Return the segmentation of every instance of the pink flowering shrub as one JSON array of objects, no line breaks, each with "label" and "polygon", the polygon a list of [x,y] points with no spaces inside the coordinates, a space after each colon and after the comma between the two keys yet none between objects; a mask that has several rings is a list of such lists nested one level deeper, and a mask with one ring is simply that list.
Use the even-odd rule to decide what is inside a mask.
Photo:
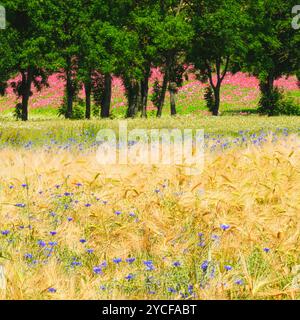
[{"label": "pink flowering shrub", "polygon": [[[257,101],[259,98],[259,84],[258,79],[240,72],[233,75],[229,73],[225,78],[223,84],[222,101],[229,104],[237,101],[244,106],[251,101]],[[32,96],[30,100],[30,109],[45,108],[57,108],[61,105],[63,98],[65,82],[59,73],[49,76],[49,87],[43,89],[39,93],[34,87]],[[189,74],[189,78],[179,90],[178,99],[178,103],[186,108],[195,101],[203,100],[203,93],[206,85],[197,80],[193,74]],[[115,109],[126,106],[125,90],[121,79],[117,77],[113,77],[113,84],[112,109]],[[0,97],[0,109],[1,111],[13,108],[18,101],[10,86],[5,97]],[[298,90],[297,81],[296,77],[290,77],[286,78],[282,78],[276,81],[275,85],[289,91]],[[154,68],[150,80],[151,84],[149,94],[153,94],[152,85],[156,79],[162,80],[163,76],[158,68]],[[148,110],[155,109],[149,98]],[[83,88],[80,92],[80,97],[85,97]],[[18,78],[14,78],[10,82],[18,80]]]}]

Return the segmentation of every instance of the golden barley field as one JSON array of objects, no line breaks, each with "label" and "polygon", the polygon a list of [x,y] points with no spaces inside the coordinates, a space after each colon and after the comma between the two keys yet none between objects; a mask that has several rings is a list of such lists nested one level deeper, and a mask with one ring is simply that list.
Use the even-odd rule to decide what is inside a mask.
[{"label": "golden barley field", "polygon": [[269,141],[260,146],[253,145],[243,148],[234,148],[218,153],[206,153],[204,170],[201,175],[187,176],[183,167],[138,166],[106,167],[98,165],[93,153],[84,156],[65,151],[58,153],[38,149],[21,151],[11,148],[1,149],[0,154],[0,262],[3,272],[0,299],[300,299],[300,140],[296,135],[273,142]]}]

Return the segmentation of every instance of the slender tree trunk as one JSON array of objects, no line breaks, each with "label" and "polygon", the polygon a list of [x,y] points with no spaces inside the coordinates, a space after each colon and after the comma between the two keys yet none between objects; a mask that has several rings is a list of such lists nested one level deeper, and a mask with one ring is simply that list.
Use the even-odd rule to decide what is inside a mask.
[{"label": "slender tree trunk", "polygon": [[164,105],[165,97],[167,90],[167,88],[169,80],[169,72],[167,69],[164,76],[163,83],[160,98],[157,113],[157,117],[161,117],[162,113],[163,105]]},{"label": "slender tree trunk", "polygon": [[135,80],[129,80],[126,86],[127,93],[128,103],[127,117],[135,117],[137,113],[138,109],[138,104],[139,100],[138,95],[139,97],[139,87],[140,87],[139,83]]},{"label": "slender tree trunk", "polygon": [[147,118],[147,109],[148,97],[149,87],[150,69],[150,65],[147,69],[145,76],[141,83],[142,99],[142,112],[141,116],[145,118]]},{"label": "slender tree trunk", "polygon": [[169,89],[170,97],[170,104],[171,114],[172,116],[177,114],[176,109],[176,96],[177,86],[175,82],[171,82],[173,83],[170,83]]},{"label": "slender tree trunk", "polygon": [[278,101],[275,100],[276,96],[273,94],[274,90],[274,82],[275,80],[272,74],[268,74],[267,78],[265,81],[261,81],[259,86],[260,86],[261,95],[262,95],[260,102],[260,107],[263,112],[263,113],[267,113],[269,116],[273,115]]},{"label": "slender tree trunk", "polygon": [[214,107],[212,111],[213,116],[217,116],[219,115],[220,99],[220,92],[221,86],[219,82],[213,89],[214,93]]},{"label": "slender tree trunk", "polygon": [[135,111],[135,115],[139,112],[141,112],[142,115],[143,105],[142,88],[142,81],[138,81],[137,83],[136,90],[136,102]]},{"label": "slender tree trunk", "polygon": [[219,115],[220,101],[220,96],[221,86],[224,79],[227,73],[230,60],[230,56],[227,56],[225,62],[225,66],[223,72],[221,72],[221,68],[222,58],[220,57],[216,59],[216,65],[217,81],[216,85],[214,85],[213,80],[213,76],[212,69],[208,61],[207,60],[206,65],[208,72],[208,76],[211,88],[212,88],[214,95],[214,104],[212,112],[213,116],[217,116]]},{"label": "slender tree trunk", "polygon": [[101,117],[104,118],[109,118],[110,116],[110,110],[112,91],[112,78],[110,73],[106,73],[104,76],[104,88],[103,97],[101,105]]},{"label": "slender tree trunk", "polygon": [[74,90],[72,80],[71,61],[71,60],[69,57],[67,60],[66,80],[66,86],[67,104],[67,109],[65,117],[68,119],[71,119],[73,115],[73,102]]},{"label": "slender tree trunk", "polygon": [[170,91],[170,98],[171,114],[172,116],[177,114],[176,109],[176,102],[175,98],[176,94],[174,91]]},{"label": "slender tree trunk", "polygon": [[90,119],[91,117],[91,79],[88,79],[84,84],[85,89],[86,107],[85,117],[86,119]]},{"label": "slender tree trunk", "polygon": [[31,90],[33,75],[32,69],[29,67],[28,66],[27,72],[23,72],[22,75],[22,121],[27,121],[28,119],[28,106]]},{"label": "slender tree trunk", "polygon": [[132,117],[133,115],[133,108],[134,110],[133,103],[133,91],[131,82],[130,79],[126,85],[126,91],[128,103],[128,107],[126,117]]}]

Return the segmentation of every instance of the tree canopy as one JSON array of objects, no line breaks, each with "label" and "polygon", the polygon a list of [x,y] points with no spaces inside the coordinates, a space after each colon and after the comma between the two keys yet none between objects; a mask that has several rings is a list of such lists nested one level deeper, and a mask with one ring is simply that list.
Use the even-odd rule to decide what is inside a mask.
[{"label": "tree canopy", "polygon": [[[78,101],[78,92],[83,86],[85,94],[85,116],[88,120],[92,114],[92,103],[96,106],[94,115],[109,118],[112,90],[112,77],[117,76],[123,79],[128,104],[127,117],[147,116],[147,103],[149,99],[149,81],[153,68],[159,68],[163,77],[155,82],[152,100],[157,109],[157,116],[161,117],[167,91],[170,95],[170,110],[172,115],[176,115],[176,93],[191,67],[200,80],[209,84],[205,94],[207,105],[214,116],[219,114],[222,82],[228,72],[245,71],[259,78],[262,97],[260,111],[273,115],[276,108],[274,81],[280,77],[294,74],[299,76],[300,47],[299,30],[292,28],[291,23],[293,18],[292,9],[297,0],[138,0],[26,0],[4,0],[0,2],[7,10],[7,28],[0,31],[0,93],[4,94],[8,85],[12,86],[15,93],[21,100],[16,109],[16,116],[24,120],[28,120],[28,106],[34,85],[38,90],[47,85],[47,78],[52,72],[60,73],[65,82],[65,99],[60,111],[66,118],[74,118],[74,101]],[[13,78],[18,80],[8,82]]]}]

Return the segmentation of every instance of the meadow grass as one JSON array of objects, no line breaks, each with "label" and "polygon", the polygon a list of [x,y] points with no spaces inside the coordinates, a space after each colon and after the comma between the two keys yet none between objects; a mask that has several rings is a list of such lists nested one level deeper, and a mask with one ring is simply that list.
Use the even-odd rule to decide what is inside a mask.
[{"label": "meadow grass", "polygon": [[[143,119],[139,118],[126,120],[128,125],[128,131],[138,128],[145,129],[161,129],[165,128],[170,129],[204,129],[205,134],[211,136],[238,137],[241,133],[248,135],[273,132],[276,133],[285,130],[289,133],[299,133],[300,127],[300,117],[283,116],[279,117],[270,117],[253,115],[245,116],[231,116],[213,117],[209,116],[205,117],[197,115],[179,115],[175,117],[165,116],[160,119]],[[14,146],[18,147],[26,145],[29,143],[35,146],[43,146],[54,141],[58,144],[72,142],[77,143],[95,142],[96,136],[100,129],[113,129],[118,136],[119,123],[116,119],[100,120],[81,120],[77,121],[57,119],[58,120],[33,120],[25,123],[14,121],[0,121],[0,147]],[[119,119],[120,121],[125,119]]]},{"label": "meadow grass", "polygon": [[[213,153],[206,151],[204,173],[196,176],[187,176],[182,166],[165,167],[130,165],[121,167],[103,166],[97,164],[95,154],[70,153],[67,149],[62,151],[6,147],[0,150],[1,159],[0,166],[0,264],[4,266],[7,284],[6,291],[0,289],[0,298],[7,299],[299,299],[300,259],[300,197],[300,141],[297,135],[289,135],[273,140],[270,135],[263,144],[232,148]],[[154,124],[163,126],[205,125],[214,130],[229,132],[253,127],[270,126],[292,126],[296,129],[299,123],[298,118],[240,118],[230,122],[225,117],[218,119],[177,120],[163,119]],[[115,124],[111,122],[31,122],[22,126],[12,123],[2,124],[2,128],[30,133],[35,129],[42,132],[57,131],[58,126],[65,132],[94,126]],[[142,125],[146,125],[147,121],[137,120]],[[130,124],[135,126],[135,119]]]}]

